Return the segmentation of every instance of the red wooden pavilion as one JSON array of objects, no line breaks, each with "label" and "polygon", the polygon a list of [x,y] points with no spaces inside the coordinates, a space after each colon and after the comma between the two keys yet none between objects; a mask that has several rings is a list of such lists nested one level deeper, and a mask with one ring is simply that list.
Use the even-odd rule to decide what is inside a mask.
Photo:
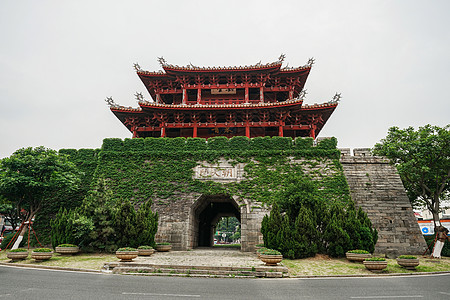
[{"label": "red wooden pavilion", "polygon": [[304,93],[303,89],[314,60],[310,59],[307,65],[293,68],[283,67],[284,54],[274,63],[235,67],[198,67],[191,65],[183,67],[169,64],[162,58],[158,59],[164,71],[152,72],[144,71],[135,63],[135,68],[139,77],[152,97],[151,101],[147,101],[140,93],[136,94],[139,108],[129,108],[117,105],[111,98],[106,98],[111,110],[115,115],[132,133],[134,137],[199,137],[208,138],[214,136],[243,136],[252,137],[263,136],[316,137],[338,104],[340,95],[336,94],[332,101],[323,104],[303,105]]}]

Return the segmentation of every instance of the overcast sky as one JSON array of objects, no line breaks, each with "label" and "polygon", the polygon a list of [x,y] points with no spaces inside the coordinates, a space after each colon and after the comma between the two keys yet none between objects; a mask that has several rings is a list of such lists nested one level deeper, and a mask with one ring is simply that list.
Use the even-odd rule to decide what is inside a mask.
[{"label": "overcast sky", "polygon": [[56,150],[63,148],[99,148],[106,137],[128,138],[132,135],[111,112],[103,100],[109,95],[120,105],[137,107],[134,93],[143,92],[146,99],[151,98],[132,67],[137,61],[144,70],[155,71],[161,69],[156,58],[162,55],[170,64],[206,66],[233,66],[272,62],[285,52],[288,66],[302,66],[313,56],[316,60],[305,87],[308,93],[304,102],[309,104],[328,102],[337,91],[342,94],[341,102],[319,136],[336,136],[342,148],[371,147],[385,136],[389,127],[421,126],[428,124],[443,126],[450,123],[450,1],[360,1],[260,1],[193,1],[81,1],[54,1],[2,0],[0,8],[0,157],[8,156],[21,147],[42,145]]}]

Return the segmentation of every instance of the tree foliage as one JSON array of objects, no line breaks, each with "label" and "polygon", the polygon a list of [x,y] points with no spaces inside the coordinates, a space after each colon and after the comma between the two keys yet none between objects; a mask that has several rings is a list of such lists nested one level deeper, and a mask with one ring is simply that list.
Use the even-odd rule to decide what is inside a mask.
[{"label": "tree foliage", "polygon": [[0,194],[15,206],[18,211],[26,211],[25,219],[29,220],[36,215],[46,202],[52,201],[59,191],[71,191],[77,189],[80,182],[80,174],[73,163],[70,162],[65,155],[60,155],[55,151],[41,147],[33,148],[29,147],[20,149],[13,153],[10,157],[0,160]]},{"label": "tree foliage", "polygon": [[397,127],[391,127],[388,131],[388,135],[374,146],[373,153],[378,155],[386,156],[397,168],[407,192],[409,198],[413,205],[418,206],[425,206],[432,212],[434,221],[439,221],[439,216],[441,200],[449,194],[450,188],[450,125],[442,127],[427,125],[415,130],[412,126],[402,130]]},{"label": "tree foliage", "polygon": [[61,209],[51,223],[52,244],[55,248],[58,244],[66,243],[75,244],[89,250],[112,252],[121,247],[137,247],[141,245],[155,246],[154,237],[157,231],[158,225],[158,214],[151,211],[151,201],[142,204],[137,212],[129,200],[122,200],[118,202],[111,201],[111,191],[105,189],[105,181],[99,180],[96,187],[92,190],[84,200],[82,206],[71,210]]},{"label": "tree foliage", "polygon": [[317,195],[317,187],[308,177],[292,176],[291,182],[279,195],[278,201],[273,204],[270,215],[263,218],[261,226],[265,247],[278,250],[287,258],[300,258],[311,257],[318,253],[327,254],[335,257],[344,256],[346,251],[354,249],[362,249],[373,252],[377,239],[377,233],[366,214],[360,209],[356,210],[353,202],[348,203],[336,201],[327,203]]}]

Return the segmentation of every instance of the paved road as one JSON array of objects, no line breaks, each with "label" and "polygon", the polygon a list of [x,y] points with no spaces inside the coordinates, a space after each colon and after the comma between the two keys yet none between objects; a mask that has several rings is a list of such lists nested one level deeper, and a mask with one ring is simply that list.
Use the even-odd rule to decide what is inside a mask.
[{"label": "paved road", "polygon": [[450,274],[440,275],[366,278],[310,279],[236,279],[149,277],[68,272],[17,268],[0,266],[0,300],[7,299],[157,299],[446,299],[450,299]]}]

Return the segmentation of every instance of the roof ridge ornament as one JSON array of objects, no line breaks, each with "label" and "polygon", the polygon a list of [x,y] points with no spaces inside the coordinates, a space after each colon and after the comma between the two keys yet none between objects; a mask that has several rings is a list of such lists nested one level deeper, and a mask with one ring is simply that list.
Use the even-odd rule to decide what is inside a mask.
[{"label": "roof ridge ornament", "polygon": [[115,108],[119,107],[114,101],[112,97],[110,96],[111,97],[106,97],[105,101],[109,107],[113,107]]},{"label": "roof ridge ornament", "polygon": [[337,91],[333,98],[330,102],[331,103],[338,103],[340,101],[341,97],[341,93],[337,93]]},{"label": "roof ridge ornament", "polygon": [[142,93],[141,92],[137,92],[133,95],[135,96],[137,101],[140,102],[144,102],[144,98]]},{"label": "roof ridge ornament", "polygon": [[133,66],[134,69],[138,72],[139,72],[143,71],[138,63],[134,63]]},{"label": "roof ridge ornament", "polygon": [[303,89],[299,94],[297,98],[303,100],[305,99],[305,97],[308,93],[307,94],[307,89]]},{"label": "roof ridge ornament", "polygon": [[312,56],[308,61],[307,65],[308,67],[312,67],[312,66],[315,62],[315,60]]},{"label": "roof ridge ornament", "polygon": [[163,57],[162,55],[161,57],[157,57],[157,59],[159,63],[161,66],[162,67],[168,65],[167,62]]},{"label": "roof ridge ornament", "polygon": [[286,55],[283,53],[282,52],[278,59],[278,62],[283,63],[284,59],[285,61]]}]

